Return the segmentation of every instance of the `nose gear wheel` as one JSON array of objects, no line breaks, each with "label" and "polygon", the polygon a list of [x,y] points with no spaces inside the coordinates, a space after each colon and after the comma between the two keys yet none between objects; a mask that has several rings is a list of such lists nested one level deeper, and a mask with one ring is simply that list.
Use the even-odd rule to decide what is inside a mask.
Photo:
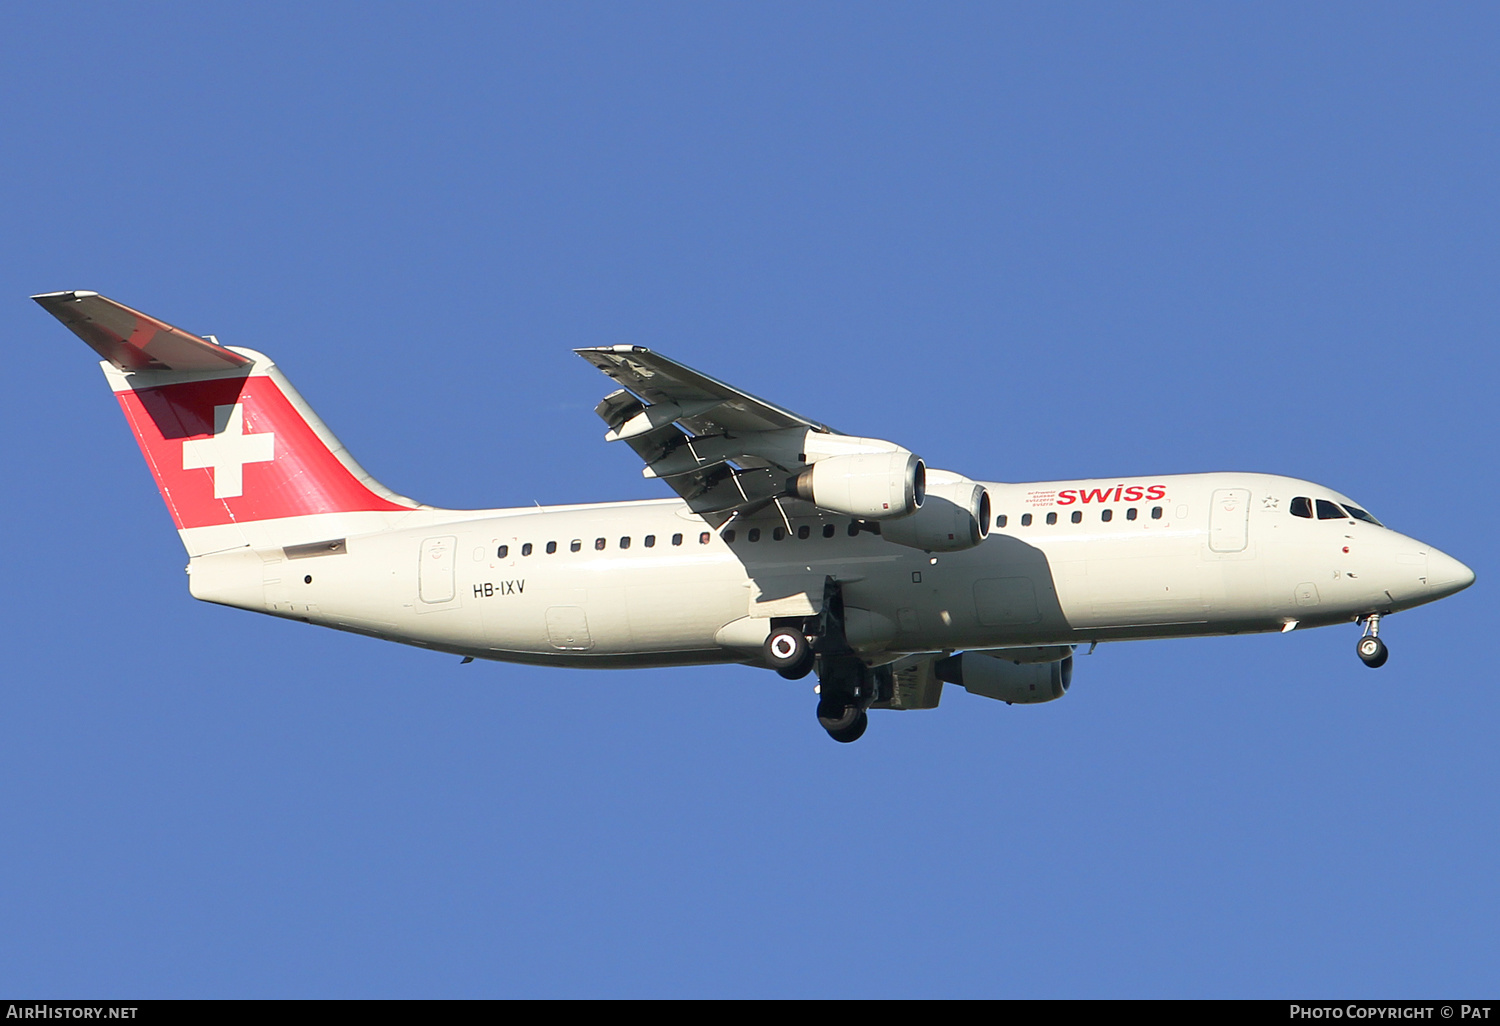
[{"label": "nose gear wheel", "polygon": [[1357,643],[1357,655],[1370,668],[1378,668],[1384,665],[1389,655],[1388,648],[1379,637],[1379,630],[1381,614],[1373,613],[1363,617],[1364,633]]}]

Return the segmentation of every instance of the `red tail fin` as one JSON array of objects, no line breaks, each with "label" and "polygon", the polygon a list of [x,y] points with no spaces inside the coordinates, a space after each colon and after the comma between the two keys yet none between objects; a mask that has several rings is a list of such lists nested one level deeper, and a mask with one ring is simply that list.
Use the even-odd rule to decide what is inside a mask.
[{"label": "red tail fin", "polygon": [[33,298],[105,357],[103,367],[183,539],[194,529],[322,514],[404,511],[420,507],[376,483],[351,457],[270,360],[253,350],[228,348],[190,334],[91,292],[49,294]]},{"label": "red tail fin", "polygon": [[141,376],[110,373],[117,397],[179,529],[328,513],[411,509],[375,492],[346,466],[296,407],[260,357],[249,374],[155,385],[128,381]]}]

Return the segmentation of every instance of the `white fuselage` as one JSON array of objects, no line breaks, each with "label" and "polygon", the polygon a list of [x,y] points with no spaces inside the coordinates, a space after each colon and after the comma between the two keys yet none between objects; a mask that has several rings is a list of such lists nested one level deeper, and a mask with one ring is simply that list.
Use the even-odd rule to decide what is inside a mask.
[{"label": "white fuselage", "polygon": [[1429,546],[1370,522],[1294,517],[1287,508],[1295,495],[1347,500],[1320,485],[1272,475],[1221,473],[1133,479],[1027,484],[987,483],[998,525],[975,548],[937,554],[900,546],[868,530],[850,535],[850,519],[807,509],[804,516],[770,514],[733,524],[722,536],[675,499],[550,508],[477,511],[417,510],[399,515],[349,514],[246,526],[248,548],[195,557],[189,566],[193,594],[202,599],[479,658],[596,667],[755,661],[770,626],[816,613],[827,576],[841,582],[851,644],[870,664],[890,661],[905,653],[1265,631],[1349,621],[1369,612],[1392,612],[1444,597],[1473,580],[1465,567]]}]

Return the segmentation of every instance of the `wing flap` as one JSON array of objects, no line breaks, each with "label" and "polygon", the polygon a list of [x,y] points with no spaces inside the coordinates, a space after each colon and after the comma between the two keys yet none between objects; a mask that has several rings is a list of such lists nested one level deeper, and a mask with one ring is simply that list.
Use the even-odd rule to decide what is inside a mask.
[{"label": "wing flap", "polygon": [[890,673],[889,691],[882,687],[881,699],[872,704],[872,708],[900,710],[920,710],[936,708],[940,702],[944,682],[936,676],[934,666],[936,660],[942,657],[942,653],[921,653],[905,657],[886,668]]}]

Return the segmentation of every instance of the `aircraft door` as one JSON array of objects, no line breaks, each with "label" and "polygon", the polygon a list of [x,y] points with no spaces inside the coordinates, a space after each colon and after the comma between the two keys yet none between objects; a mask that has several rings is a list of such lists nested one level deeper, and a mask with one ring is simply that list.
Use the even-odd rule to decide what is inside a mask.
[{"label": "aircraft door", "polygon": [[546,622],[549,639],[554,649],[579,651],[591,648],[593,644],[589,629],[585,610],[577,606],[553,606],[546,610]]},{"label": "aircraft door", "polygon": [[1210,507],[1210,532],[1209,543],[1211,551],[1228,553],[1244,551],[1248,543],[1248,516],[1251,493],[1246,489],[1219,489],[1214,491]]},{"label": "aircraft door", "polygon": [[419,575],[419,596],[422,602],[430,604],[451,602],[455,597],[455,572],[456,536],[424,539],[420,552]]}]

